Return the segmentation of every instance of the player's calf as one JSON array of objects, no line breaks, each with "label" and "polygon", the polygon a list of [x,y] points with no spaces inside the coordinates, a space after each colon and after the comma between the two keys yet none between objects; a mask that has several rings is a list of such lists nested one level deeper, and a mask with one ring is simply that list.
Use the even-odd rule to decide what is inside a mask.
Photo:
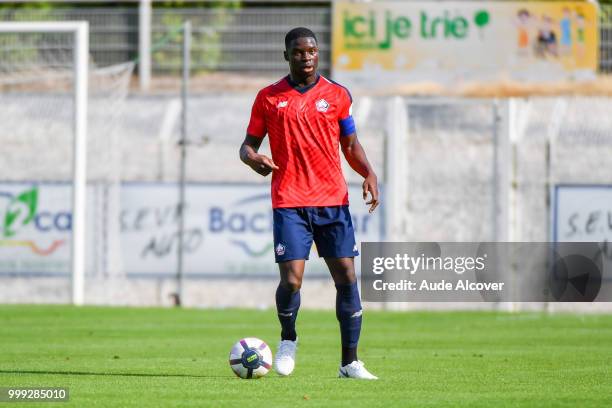
[{"label": "player's calf", "polygon": [[297,334],[295,328],[296,321],[301,299],[299,290],[294,291],[281,283],[278,287],[276,293],[276,301],[278,318],[282,328],[281,334],[281,338],[274,362],[275,371],[280,375],[287,376],[293,372],[295,365],[295,358],[297,347]]},{"label": "player's calf", "polygon": [[357,347],[360,335],[362,320],[362,309],[359,296],[358,287],[356,282],[345,284],[336,284],[337,293],[336,302],[336,315],[340,325],[342,345],[342,365],[344,366],[357,360]]}]

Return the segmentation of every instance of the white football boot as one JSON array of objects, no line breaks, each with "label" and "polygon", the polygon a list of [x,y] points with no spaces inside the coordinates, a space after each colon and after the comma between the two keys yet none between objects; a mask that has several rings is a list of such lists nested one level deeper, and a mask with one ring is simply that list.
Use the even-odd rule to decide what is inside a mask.
[{"label": "white football boot", "polygon": [[360,361],[354,361],[351,363],[340,367],[338,377],[343,378],[351,378],[369,380],[376,380],[379,378],[371,374],[364,366],[364,362]]},{"label": "white football boot", "polygon": [[295,358],[297,347],[297,337],[296,341],[286,340],[280,340],[277,352],[275,356],[274,365],[275,370],[278,374],[282,376],[286,376],[290,375],[293,371],[295,366]]}]

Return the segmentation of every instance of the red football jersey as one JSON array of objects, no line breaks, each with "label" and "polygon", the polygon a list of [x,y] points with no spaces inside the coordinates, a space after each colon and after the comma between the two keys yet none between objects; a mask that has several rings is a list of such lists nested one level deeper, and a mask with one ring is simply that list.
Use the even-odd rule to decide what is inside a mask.
[{"label": "red football jersey", "polygon": [[340,130],[339,121],[348,118],[351,114],[352,99],[346,88],[319,75],[316,83],[300,90],[293,87],[288,76],[258,92],[254,103],[247,132],[251,136],[263,138],[268,133],[273,162],[280,168],[272,172],[271,192],[273,208],[348,205],[348,195],[347,186],[342,172],[339,154]]}]

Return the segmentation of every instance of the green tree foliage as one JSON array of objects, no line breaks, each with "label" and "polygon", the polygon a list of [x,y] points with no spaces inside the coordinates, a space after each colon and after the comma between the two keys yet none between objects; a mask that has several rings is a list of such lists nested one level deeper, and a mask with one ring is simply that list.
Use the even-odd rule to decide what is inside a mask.
[{"label": "green tree foliage", "polygon": [[[190,2],[178,0],[159,3],[155,5],[161,12],[159,21],[154,21],[153,40],[153,54],[152,58],[155,65],[162,67],[165,71],[176,72],[180,70],[182,55],[181,51],[182,33],[182,24],[186,19],[192,22],[192,50],[191,54],[192,66],[199,67],[206,67],[198,71],[213,70],[219,66],[222,56],[221,31],[233,22],[233,11],[242,7],[241,1],[197,2]],[[191,15],[180,12],[185,8],[206,10],[206,13],[197,13]]]}]

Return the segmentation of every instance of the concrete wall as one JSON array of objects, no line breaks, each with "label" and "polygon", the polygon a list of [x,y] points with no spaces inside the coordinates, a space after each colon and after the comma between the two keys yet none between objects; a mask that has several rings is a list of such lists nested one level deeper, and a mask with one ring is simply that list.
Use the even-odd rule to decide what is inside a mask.
[{"label": "concrete wall", "polygon": [[[412,99],[408,104],[409,126],[408,170],[405,176],[408,199],[403,217],[409,220],[403,239],[421,241],[493,240],[494,210],[493,137],[502,128],[493,114],[493,101],[468,102],[457,100],[421,103]],[[533,100],[525,107],[526,123],[516,144],[513,182],[516,188],[516,211],[519,215],[516,239],[521,241],[543,241],[548,239],[547,206],[546,145],[553,123],[559,121],[553,154],[553,182],[612,183],[611,140],[608,133],[612,125],[612,101],[605,99],[569,98],[561,111],[557,99]],[[134,96],[118,108],[94,98],[91,105],[90,122],[89,176],[91,181],[177,181],[179,168],[180,103],[175,96]],[[1,180],[66,180],[70,178],[72,136],[70,124],[71,104],[69,95],[5,95],[1,97],[2,148],[0,152]],[[194,181],[269,183],[240,163],[237,150],[244,137],[254,93],[193,96],[189,101],[187,180]],[[223,307],[272,307],[276,282],[270,278],[242,279],[203,279],[187,281],[185,303],[190,306]],[[165,279],[128,279],[95,277],[87,280],[87,303],[143,305],[171,305],[175,282]],[[385,129],[387,121],[386,98],[356,97],[354,112],[361,141],[383,184],[385,180]],[[63,278],[24,278],[1,276],[0,303],[60,303],[69,301],[70,282]],[[305,307],[333,308],[335,293],[331,280],[307,280],[302,301]],[[408,304],[407,308],[497,308],[495,304]],[[360,177],[347,170],[347,181],[360,182]],[[553,309],[564,308],[579,310],[572,306],[554,305]],[[111,124],[108,118],[108,112],[113,112]],[[540,309],[541,304],[526,307]],[[257,293],[252,298],[244,293]]]}]

